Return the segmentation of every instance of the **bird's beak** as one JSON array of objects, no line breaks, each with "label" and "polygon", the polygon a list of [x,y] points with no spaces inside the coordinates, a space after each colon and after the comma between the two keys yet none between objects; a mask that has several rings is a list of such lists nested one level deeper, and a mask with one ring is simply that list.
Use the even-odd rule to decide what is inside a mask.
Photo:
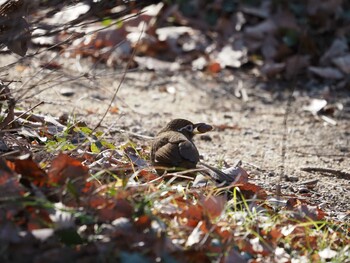
[{"label": "bird's beak", "polygon": [[213,128],[212,126],[205,123],[198,123],[193,125],[194,128],[193,133],[196,134],[200,134],[208,132],[214,129]]}]

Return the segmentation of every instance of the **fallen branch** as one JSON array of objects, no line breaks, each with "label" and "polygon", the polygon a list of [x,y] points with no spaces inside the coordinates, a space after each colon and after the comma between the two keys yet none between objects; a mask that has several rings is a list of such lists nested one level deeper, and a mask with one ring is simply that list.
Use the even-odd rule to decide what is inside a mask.
[{"label": "fallen branch", "polygon": [[299,169],[306,172],[311,172],[309,173],[316,172],[328,174],[331,174],[337,176],[346,178],[350,179],[350,173],[342,170],[339,170],[330,168],[312,167],[303,167]]}]

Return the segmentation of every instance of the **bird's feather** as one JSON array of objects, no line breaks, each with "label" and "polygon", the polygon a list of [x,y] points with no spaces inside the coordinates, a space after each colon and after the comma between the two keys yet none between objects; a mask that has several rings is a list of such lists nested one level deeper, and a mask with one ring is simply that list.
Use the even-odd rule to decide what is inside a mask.
[{"label": "bird's feather", "polygon": [[172,131],[168,131],[158,136],[154,142],[152,147],[151,158],[152,162],[164,165],[171,166],[177,166],[187,168],[194,168],[196,164],[199,160],[199,155],[198,151],[192,142],[189,140],[181,133]]}]

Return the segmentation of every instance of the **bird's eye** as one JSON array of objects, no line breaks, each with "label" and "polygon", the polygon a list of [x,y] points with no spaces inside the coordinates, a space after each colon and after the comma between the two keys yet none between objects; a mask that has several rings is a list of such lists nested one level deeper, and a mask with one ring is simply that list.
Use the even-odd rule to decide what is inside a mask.
[{"label": "bird's eye", "polygon": [[193,132],[193,125],[188,125],[179,129],[180,132],[183,131]]}]

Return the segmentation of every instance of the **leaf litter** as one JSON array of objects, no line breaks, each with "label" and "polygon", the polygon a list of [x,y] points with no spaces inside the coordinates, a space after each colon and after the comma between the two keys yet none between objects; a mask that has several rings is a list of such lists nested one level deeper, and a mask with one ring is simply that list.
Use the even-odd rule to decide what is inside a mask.
[{"label": "leaf litter", "polygon": [[[322,260],[346,260],[349,256],[349,228],[345,223],[332,220],[321,208],[308,203],[302,195],[280,196],[254,183],[249,173],[242,167],[232,167],[223,171],[232,176],[243,175],[243,179],[225,187],[208,182],[205,186],[198,188],[191,187],[191,181],[180,184],[165,180],[166,176],[158,175],[154,167],[149,165],[149,147],[131,142],[120,145],[107,141],[103,135],[77,123],[61,123],[51,117],[43,119],[39,116],[33,121],[20,117],[14,118],[14,112],[9,105],[8,115],[2,123],[4,127],[26,125],[26,129],[17,135],[25,142],[21,146],[8,130],[1,132],[9,137],[2,150],[0,186],[2,190],[1,228],[0,233],[1,241],[9,245],[2,256],[4,261],[23,262],[19,255],[29,249],[34,262],[47,261],[53,254],[64,260],[88,261],[116,259],[120,260],[153,261],[165,260],[182,262],[195,261],[252,262],[265,261],[289,262],[291,257],[301,261],[308,258],[315,262]],[[222,72],[226,68],[240,68],[250,62],[261,66],[262,74],[270,78],[280,75],[291,78],[304,72],[310,72],[318,77],[335,81],[344,81],[348,71],[348,46],[341,40],[333,43],[318,64],[307,55],[294,57],[296,42],[303,46],[309,45],[310,55],[314,52],[311,36],[303,37],[295,14],[267,7],[270,3],[259,6],[242,8],[239,14],[253,16],[254,22],[243,30],[239,27],[226,31],[220,25],[216,28],[227,36],[235,35],[228,45],[208,44],[199,31],[188,27],[168,35],[154,29],[151,20],[160,17],[162,13],[172,13],[177,22],[200,28],[198,21],[181,16],[182,9],[168,9],[162,5],[156,13],[139,15],[134,21],[124,22],[124,26],[102,34],[98,31],[82,41],[73,42],[73,46],[63,46],[61,50],[71,56],[86,56],[114,67],[131,57],[131,47],[139,45],[137,56],[133,58],[138,66],[155,71],[180,70],[189,66],[196,70],[202,70],[214,75]],[[319,6],[311,0],[301,4],[305,7],[310,20],[331,16],[338,12],[336,1],[329,1]],[[319,100],[306,110],[317,116],[325,108],[324,101]],[[144,22],[150,22],[140,43],[136,42],[133,34],[139,36]],[[240,129],[231,125],[217,125],[221,131]],[[68,37],[63,29],[59,38],[53,39],[55,45]],[[67,21],[59,22],[72,23],[80,16],[74,11]],[[223,24],[232,22],[216,16],[215,11],[212,17]],[[60,70],[61,66],[52,62],[49,70]],[[248,42],[247,48],[239,44],[243,38]],[[189,63],[193,58],[202,58],[197,64]],[[263,59],[250,57],[253,52],[261,55]],[[319,31],[327,30],[328,24],[321,24]],[[343,46],[337,55],[333,46]],[[37,45],[48,43],[38,37]],[[234,9],[223,4],[222,11]],[[248,19],[241,19],[242,27],[247,23]],[[290,4],[289,8],[295,11],[298,7]],[[171,32],[170,28],[163,26],[164,32]],[[172,52],[165,54],[161,52],[168,49]],[[82,9],[82,15],[89,9]],[[78,36],[79,29],[73,35]]]}]

